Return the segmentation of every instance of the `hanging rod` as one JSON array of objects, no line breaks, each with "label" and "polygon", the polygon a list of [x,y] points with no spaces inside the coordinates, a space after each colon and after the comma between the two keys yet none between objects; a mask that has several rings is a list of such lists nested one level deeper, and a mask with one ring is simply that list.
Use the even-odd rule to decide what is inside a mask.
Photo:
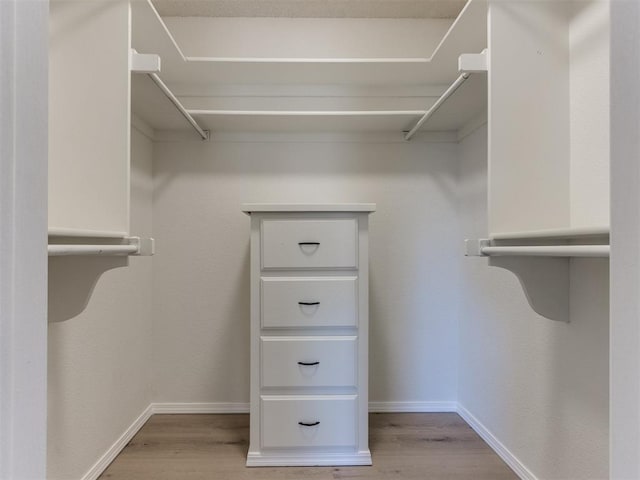
[{"label": "hanging rod", "polygon": [[153,255],[155,250],[154,238],[127,237],[125,240],[129,243],[116,245],[65,244],[48,244],[48,256],[149,256]]},{"label": "hanging rod", "polygon": [[466,256],[533,256],[556,257],[610,257],[610,245],[547,245],[543,246],[537,245],[501,246],[492,245],[490,240],[484,239],[478,240],[465,240]]},{"label": "hanging rod", "polygon": [[470,76],[469,72],[461,74],[426,112],[418,121],[414,127],[405,134],[404,139],[409,141],[421,127],[442,105]]},{"label": "hanging rod", "polygon": [[192,115],[188,112],[177,98],[160,78],[156,73],[147,73],[147,74],[174,105],[185,118],[197,132],[201,136],[202,140],[209,140],[209,132],[201,128]]}]

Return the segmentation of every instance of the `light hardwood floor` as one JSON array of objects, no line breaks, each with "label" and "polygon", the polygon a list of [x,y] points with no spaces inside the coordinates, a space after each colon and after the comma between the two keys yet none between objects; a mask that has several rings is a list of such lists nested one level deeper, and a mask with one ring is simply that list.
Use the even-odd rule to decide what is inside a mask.
[{"label": "light hardwood floor", "polygon": [[397,480],[497,480],[518,478],[509,468],[456,413],[401,413],[397,414],[370,414],[370,446],[374,465],[370,467],[271,467],[245,468],[244,463],[248,445],[248,415],[154,415],[102,475],[100,480],[334,480],[338,479]]}]

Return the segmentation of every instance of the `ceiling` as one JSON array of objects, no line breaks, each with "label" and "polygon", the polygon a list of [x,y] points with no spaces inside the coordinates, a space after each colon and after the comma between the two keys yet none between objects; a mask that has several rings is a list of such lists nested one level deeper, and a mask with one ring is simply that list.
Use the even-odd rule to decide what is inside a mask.
[{"label": "ceiling", "polygon": [[232,17],[295,17],[318,18],[456,18],[467,0],[152,0],[161,16]]}]

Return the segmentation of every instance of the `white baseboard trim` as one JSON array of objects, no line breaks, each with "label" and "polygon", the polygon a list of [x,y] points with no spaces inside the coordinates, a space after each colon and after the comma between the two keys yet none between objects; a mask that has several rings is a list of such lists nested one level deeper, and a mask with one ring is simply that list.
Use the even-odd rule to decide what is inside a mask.
[{"label": "white baseboard trim", "polygon": [[[249,413],[249,403],[237,402],[213,402],[209,403],[153,403],[152,408],[153,414],[222,414]],[[422,413],[445,412],[457,412],[457,403],[452,401],[437,401],[425,402],[415,401],[413,402],[369,402],[369,411],[372,413],[392,413],[409,412]]]},{"label": "white baseboard trim", "polygon": [[106,469],[115,458],[118,455],[153,414],[151,405],[150,404],[105,453],[84,475],[81,480],[96,480]]},{"label": "white baseboard trim", "polygon": [[367,466],[372,465],[372,458],[369,450],[348,454],[319,454],[307,455],[303,454],[295,455],[264,455],[259,453],[249,452],[247,457],[246,466],[250,467],[271,466],[269,467],[284,466],[357,466],[355,465]]},{"label": "white baseboard trim", "polygon": [[239,402],[203,402],[199,403],[152,403],[151,407],[154,414],[230,414],[249,413],[249,403]]},{"label": "white baseboard trim", "polygon": [[405,402],[381,402],[373,401],[369,403],[369,413],[407,413],[411,412],[418,413],[432,413],[455,412],[457,411],[457,403],[453,401],[429,401],[423,402],[419,401]]},{"label": "white baseboard trim", "polygon": [[495,452],[522,480],[539,480],[513,453],[498,440],[496,436],[463,406],[457,403],[457,412],[465,421]]}]

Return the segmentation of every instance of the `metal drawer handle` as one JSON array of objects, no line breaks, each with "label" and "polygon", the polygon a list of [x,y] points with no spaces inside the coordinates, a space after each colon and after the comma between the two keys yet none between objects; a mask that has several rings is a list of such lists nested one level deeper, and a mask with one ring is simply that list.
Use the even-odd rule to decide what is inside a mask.
[{"label": "metal drawer handle", "polygon": [[321,422],[317,421],[312,423],[298,422],[299,425],[309,427],[316,426],[320,424],[320,423]]},{"label": "metal drawer handle", "polygon": [[319,301],[313,302],[305,302],[299,301],[298,303],[299,305],[308,306],[312,306],[319,305],[320,303]]},{"label": "metal drawer handle", "polygon": [[314,362],[298,362],[297,361],[298,365],[307,366],[313,366],[318,365],[321,363],[318,361]]},{"label": "metal drawer handle", "polygon": [[301,246],[319,246],[320,244],[320,242],[298,242],[298,245]]}]

